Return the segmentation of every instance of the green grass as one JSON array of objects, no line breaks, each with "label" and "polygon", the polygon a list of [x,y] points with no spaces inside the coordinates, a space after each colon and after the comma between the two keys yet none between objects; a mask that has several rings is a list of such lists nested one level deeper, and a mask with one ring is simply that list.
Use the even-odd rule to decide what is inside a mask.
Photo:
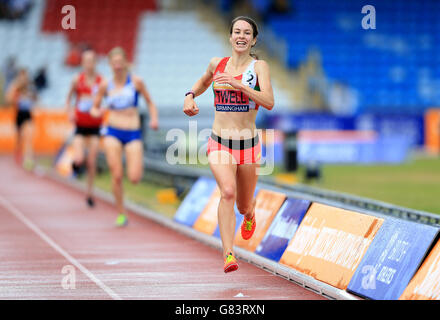
[{"label": "green grass", "polygon": [[[405,163],[396,165],[324,165],[322,168],[322,175],[323,179],[318,183],[314,182],[311,186],[336,191],[342,192],[391,203],[396,205],[440,214],[440,159],[420,155],[409,160]],[[305,184],[304,179],[304,174],[305,168],[301,166],[296,174],[298,182]],[[282,167],[276,166],[272,174],[274,176],[281,173],[285,173]],[[209,168],[209,166],[199,165],[195,167]]]},{"label": "green grass", "polygon": [[[144,181],[136,185],[134,185],[128,181],[125,177],[123,182],[124,194],[128,200],[138,204],[169,217],[173,217],[180,203],[180,200],[173,204],[165,204],[159,203],[156,196],[158,191],[165,189],[162,186]],[[97,176],[95,180],[95,186],[107,192],[111,192],[111,177],[108,171]]]},{"label": "green grass", "polygon": [[[177,209],[180,204],[180,200],[173,204],[163,204],[159,202],[156,196],[158,191],[162,190],[166,187],[160,185],[144,181],[136,185],[131,184],[125,177],[123,183],[125,197],[129,200],[168,217],[173,217]],[[105,191],[111,193],[111,179],[109,171],[106,171],[97,175],[95,179],[95,187]],[[52,157],[46,156],[42,156],[37,159],[38,164],[47,168],[51,167],[53,163]],[[85,174],[80,180],[81,182],[85,183]]]},{"label": "green grass", "polygon": [[373,199],[379,200],[401,206],[440,214],[440,159],[428,158],[417,158],[400,165],[373,165],[369,166],[349,165],[325,165],[322,169],[323,178],[321,182],[313,184],[314,186],[335,191],[339,191]]}]

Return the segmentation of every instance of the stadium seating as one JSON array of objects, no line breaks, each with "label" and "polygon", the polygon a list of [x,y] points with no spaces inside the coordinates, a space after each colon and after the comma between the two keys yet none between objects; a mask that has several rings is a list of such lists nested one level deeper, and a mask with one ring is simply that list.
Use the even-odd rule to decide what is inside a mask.
[{"label": "stadium seating", "polygon": [[[64,63],[72,43],[86,42],[103,55],[98,60],[97,69],[107,78],[112,75],[106,57],[109,49],[117,45],[123,46],[130,54],[134,72],[144,79],[155,101],[163,109],[181,110],[182,96],[206,69],[211,57],[230,55],[230,50],[226,34],[220,34],[209,24],[201,20],[197,12],[174,11],[152,11],[151,1],[136,1],[138,9],[142,5],[144,9],[138,11],[125,6],[125,14],[118,13],[118,19],[103,18],[95,1],[74,0],[68,3],[76,5],[77,19],[76,24],[77,30],[61,30],[61,6],[66,2],[65,1],[35,1],[27,20],[19,22],[0,21],[0,41],[9,45],[0,51],[0,65],[11,55],[17,57],[17,64],[29,68],[32,74],[41,66],[46,65],[49,84],[49,88],[41,93],[40,103],[47,107],[58,108],[62,107],[72,78],[79,69],[67,67]],[[289,106],[287,95],[274,84],[274,89],[277,99],[277,106]],[[200,105],[212,106],[212,89],[197,99]],[[101,9],[111,17],[116,10],[109,10],[104,5]],[[123,1],[106,0],[117,8]],[[132,20],[135,11],[137,16],[135,25]],[[86,3],[91,5],[86,7]]]},{"label": "stadium seating", "polygon": [[[328,78],[343,82],[358,90],[360,97],[360,112],[421,112],[427,108],[440,103],[440,97],[439,40],[440,23],[437,16],[440,11],[440,2],[427,0],[411,1],[375,0],[367,2],[376,9],[376,29],[364,30],[360,24],[364,15],[360,12],[366,1],[357,0],[345,1],[333,0],[298,0],[290,1],[294,10],[288,14],[271,14],[267,20],[268,25],[279,38],[287,43],[287,50],[284,54],[286,66],[296,68],[305,60],[308,50],[315,48],[321,52],[323,68]],[[254,0],[255,6],[264,2]]]},{"label": "stadium seating", "polygon": [[[64,31],[67,37],[71,43],[86,43],[93,47],[99,54],[106,54],[117,43],[125,49],[130,60],[133,60],[133,56],[138,26],[138,19],[140,14],[146,10],[156,10],[156,0],[133,0],[129,1],[109,0],[94,1],[82,0],[48,0],[46,6],[42,27],[42,30],[46,32],[55,32]],[[64,5],[70,5],[74,7],[76,11],[76,30],[64,30],[61,25],[61,11]]]},{"label": "stadium seating", "polygon": [[31,74],[42,66],[47,66],[47,72],[50,89],[44,91],[39,98],[42,103],[47,106],[54,106],[59,107],[63,105],[68,86],[72,78],[74,71],[63,66],[63,62],[69,46],[63,34],[44,34],[40,31],[45,5],[44,1],[34,1],[32,9],[26,19],[13,21],[3,20],[0,21],[0,41],[3,45],[0,51],[0,64],[3,66],[7,58],[11,56],[15,57],[17,61],[17,65],[28,68]]},{"label": "stadium seating", "polygon": [[[15,56],[17,60],[17,65],[28,68],[32,75],[40,66],[46,66],[49,88],[41,93],[39,97],[39,104],[50,108],[59,108],[63,106],[69,85],[74,75],[79,69],[66,67],[64,62],[72,43],[86,42],[99,52],[105,55],[114,45],[119,45],[125,48],[130,59],[133,60],[138,27],[138,16],[145,10],[155,8],[154,1],[134,0],[128,7],[127,2],[110,0],[102,1],[86,1],[82,0],[66,1],[39,0],[34,2],[27,19],[14,21],[4,20],[0,21],[0,43],[8,43],[0,51],[0,62],[2,66],[8,57]],[[61,25],[61,9],[64,4],[74,5],[77,11],[76,30],[62,30]],[[105,58],[100,58],[98,64],[98,70],[108,76],[110,71]]]},{"label": "stadium seating", "polygon": [[[214,30],[198,19],[197,12],[146,12],[141,19],[138,40],[138,45],[136,49],[135,71],[143,76],[153,96],[158,98],[161,105],[174,109],[181,108],[183,95],[203,73],[208,65],[211,57],[229,54],[222,41]],[[201,96],[197,99],[201,105],[212,105],[212,90],[208,90],[207,94]],[[196,33],[197,41],[193,38]]]}]

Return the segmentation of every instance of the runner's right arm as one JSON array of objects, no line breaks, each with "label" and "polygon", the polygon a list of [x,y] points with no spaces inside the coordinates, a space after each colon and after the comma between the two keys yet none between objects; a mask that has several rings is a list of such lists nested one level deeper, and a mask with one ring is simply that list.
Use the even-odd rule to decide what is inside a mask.
[{"label": "runner's right arm", "polygon": [[217,66],[221,59],[217,57],[213,57],[210,62],[207,69],[200,79],[196,81],[196,83],[192,86],[191,90],[195,95],[189,94],[185,97],[183,111],[186,115],[191,116],[198,114],[199,110],[196,103],[195,104],[194,98],[204,93],[208,88],[211,84],[213,79],[214,73]]},{"label": "runner's right arm", "polygon": [[107,81],[104,80],[100,83],[98,91],[94,97],[93,101],[93,105],[90,111],[90,116],[98,118],[102,116],[103,112],[102,108],[100,108],[101,104],[102,101],[105,95],[107,88]]}]

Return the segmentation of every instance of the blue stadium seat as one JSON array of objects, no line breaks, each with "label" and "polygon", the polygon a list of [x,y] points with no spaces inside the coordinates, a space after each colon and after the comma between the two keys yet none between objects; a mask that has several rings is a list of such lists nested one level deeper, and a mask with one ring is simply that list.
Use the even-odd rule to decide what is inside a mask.
[{"label": "blue stadium seat", "polygon": [[[311,47],[320,49],[324,71],[330,79],[342,81],[354,87],[360,94],[361,109],[366,111],[373,110],[387,110],[416,109],[420,112],[434,105],[440,104],[440,94],[434,92],[439,89],[440,77],[440,22],[438,18],[440,11],[440,1],[428,0],[410,1],[372,0],[367,3],[375,6],[376,12],[376,30],[364,30],[361,26],[362,15],[361,10],[366,1],[358,0],[345,1],[337,0],[297,0],[291,2],[294,12],[284,15],[277,14],[269,16],[267,23],[274,33],[287,41],[288,51],[285,63],[289,68],[296,68],[306,57]],[[253,1],[262,7],[265,0]]]}]

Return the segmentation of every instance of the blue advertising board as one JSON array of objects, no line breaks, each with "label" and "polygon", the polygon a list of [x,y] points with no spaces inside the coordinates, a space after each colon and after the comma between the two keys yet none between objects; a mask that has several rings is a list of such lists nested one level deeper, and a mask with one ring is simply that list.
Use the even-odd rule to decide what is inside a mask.
[{"label": "blue advertising board", "polygon": [[288,198],[283,204],[261,242],[257,248],[256,253],[267,258],[278,262],[283,254],[289,242],[292,238],[311,204],[311,202],[307,200]]},{"label": "blue advertising board", "polygon": [[355,130],[355,118],[351,116],[338,116],[326,113],[277,113],[279,114],[268,115],[267,118],[268,127],[278,129],[284,132],[290,132],[302,130]]},{"label": "blue advertising board", "polygon": [[381,138],[396,137],[403,138],[410,142],[411,147],[415,145],[420,146],[424,144],[424,114],[395,114],[367,113],[354,116],[340,116],[327,113],[278,113],[266,116],[267,127],[281,130],[284,132],[290,132],[302,130],[364,130],[377,132]]},{"label": "blue advertising board", "polygon": [[392,136],[396,136],[408,140],[411,146],[418,145],[420,146],[424,144],[424,114],[417,115],[415,114],[362,114],[355,119],[355,130],[372,130],[377,132],[380,137],[384,138]]},{"label": "blue advertising board", "polygon": [[417,270],[438,233],[438,228],[432,226],[391,218],[387,218],[377,233],[356,270],[348,286],[348,291],[370,299],[381,300],[394,300],[399,298]]},{"label": "blue advertising board", "polygon": [[410,151],[410,142],[406,139],[395,136],[393,137],[378,137],[377,140],[369,142],[363,141],[349,141],[341,142],[320,140],[322,141],[298,141],[298,161],[303,164],[313,161],[323,163],[362,163],[366,164],[377,163],[401,163],[405,161]]},{"label": "blue advertising board", "polygon": [[195,222],[202,211],[208,202],[216,186],[216,182],[214,179],[205,177],[200,177],[194,184],[189,192],[177,210],[175,215],[174,220],[188,226],[192,227]]}]

